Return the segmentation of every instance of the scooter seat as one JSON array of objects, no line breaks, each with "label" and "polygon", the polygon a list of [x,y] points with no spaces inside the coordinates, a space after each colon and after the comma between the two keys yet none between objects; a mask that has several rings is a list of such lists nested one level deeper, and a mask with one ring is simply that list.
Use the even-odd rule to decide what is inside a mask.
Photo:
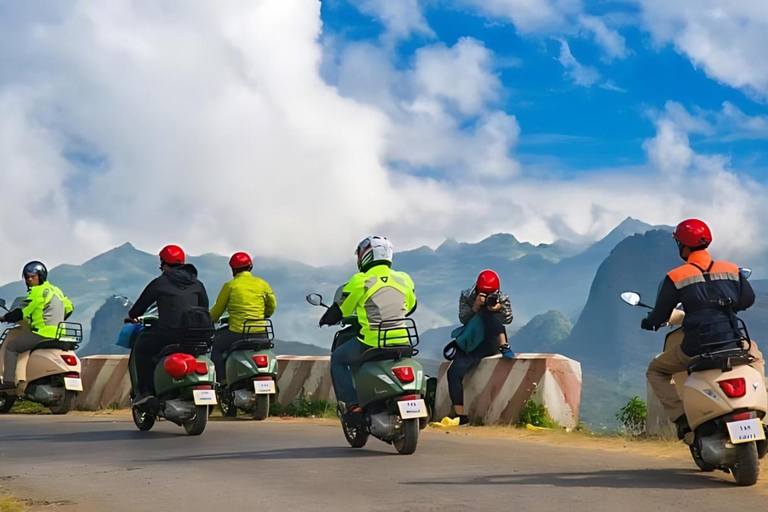
[{"label": "scooter seat", "polygon": [[160,353],[156,356],[155,360],[158,361],[167,356],[174,353],[181,353],[193,355],[194,357],[205,355],[208,351],[209,345],[205,343],[183,343],[181,344],[174,344],[168,345],[162,349]]},{"label": "scooter seat", "polygon": [[64,340],[52,339],[47,341],[42,342],[35,346],[30,352],[41,349],[58,349],[68,351],[74,351],[79,347],[78,343]]},{"label": "scooter seat", "polygon": [[225,354],[228,355],[233,352],[241,350],[268,350],[274,348],[274,344],[267,338],[262,339],[256,338],[246,338],[235,342],[226,350]]},{"label": "scooter seat", "polygon": [[731,370],[737,366],[749,365],[755,360],[749,353],[742,350],[734,350],[715,355],[698,355],[693,357],[688,365],[688,374],[695,372],[702,371],[713,370],[717,369],[726,372]]},{"label": "scooter seat", "polygon": [[418,353],[411,345],[404,345],[402,346],[393,346],[385,348],[373,348],[366,351],[362,354],[358,360],[358,364],[361,365],[367,362],[375,361],[394,360],[398,360],[407,357],[412,357]]}]

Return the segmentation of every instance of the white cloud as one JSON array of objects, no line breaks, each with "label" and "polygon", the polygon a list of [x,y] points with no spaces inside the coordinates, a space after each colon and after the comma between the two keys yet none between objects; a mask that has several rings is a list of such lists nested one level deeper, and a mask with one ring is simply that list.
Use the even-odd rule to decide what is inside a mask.
[{"label": "white cloud", "polygon": [[509,19],[520,33],[528,33],[563,30],[567,27],[572,17],[582,12],[583,8],[581,0],[460,0],[464,4],[471,5],[482,13],[489,16]]},{"label": "white cloud", "polygon": [[768,3],[763,0],[679,0],[672,2],[665,0],[636,0],[641,8],[645,29],[649,30],[658,44],[672,43],[678,51],[686,55],[698,67],[702,67],[709,77],[734,87],[739,88],[768,100],[768,54],[765,50],[768,45]]},{"label": "white cloud", "polygon": [[628,55],[625,39],[615,30],[608,27],[603,19],[595,16],[582,15],[578,17],[579,25],[593,34],[595,40],[604,50],[609,59],[624,58]]},{"label": "white cloud", "polygon": [[425,19],[419,0],[353,0],[353,2],[362,13],[376,17],[386,28],[385,41],[390,44],[409,37],[414,34],[419,34],[432,37],[434,33]]},{"label": "white cloud", "polygon": [[560,38],[560,54],[558,60],[564,67],[566,75],[574,84],[585,87],[590,87],[600,80],[601,76],[598,70],[592,67],[583,65],[572,55],[568,42]]}]

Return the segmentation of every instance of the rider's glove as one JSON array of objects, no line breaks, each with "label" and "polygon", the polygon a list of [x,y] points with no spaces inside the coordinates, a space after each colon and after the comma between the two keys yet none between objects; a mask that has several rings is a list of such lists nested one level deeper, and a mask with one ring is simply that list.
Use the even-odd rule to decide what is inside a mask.
[{"label": "rider's glove", "polygon": [[511,349],[510,345],[508,343],[504,343],[499,349],[501,354],[503,358],[510,359],[514,358],[515,356],[514,352]]},{"label": "rider's glove", "polygon": [[643,318],[641,322],[641,328],[645,330],[657,331],[658,330],[658,326],[652,325],[648,318]]}]

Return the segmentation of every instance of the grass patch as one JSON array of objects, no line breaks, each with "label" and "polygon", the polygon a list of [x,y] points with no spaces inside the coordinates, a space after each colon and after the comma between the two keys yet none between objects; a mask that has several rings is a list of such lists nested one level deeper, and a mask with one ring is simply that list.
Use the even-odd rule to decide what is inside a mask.
[{"label": "grass patch", "polygon": [[537,427],[552,428],[559,428],[559,424],[554,420],[552,419],[545,406],[537,403],[533,400],[528,400],[521,411],[519,419],[519,424],[523,426],[530,424]]},{"label": "grass patch", "polygon": [[9,412],[13,414],[50,414],[50,412],[47,408],[40,404],[35,402],[17,400],[12,408]]},{"label": "grass patch", "polygon": [[315,400],[303,396],[298,398],[286,406],[282,406],[278,403],[273,403],[270,408],[270,416],[284,416],[314,418],[336,418],[336,404],[323,400]]},{"label": "grass patch", "polygon": [[0,512],[22,512],[26,510],[26,506],[14,498],[4,493],[0,493]]}]

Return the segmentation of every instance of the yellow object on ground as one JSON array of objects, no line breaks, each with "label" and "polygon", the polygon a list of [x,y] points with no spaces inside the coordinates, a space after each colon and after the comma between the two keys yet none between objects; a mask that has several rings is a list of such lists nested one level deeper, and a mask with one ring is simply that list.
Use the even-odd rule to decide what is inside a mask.
[{"label": "yellow object on ground", "polygon": [[545,431],[550,430],[552,429],[542,427],[538,427],[533,425],[529,423],[526,424],[526,429],[532,431]]},{"label": "yellow object on ground", "polygon": [[430,423],[431,426],[445,428],[450,427],[454,427],[459,426],[460,420],[458,417],[452,419],[446,416],[439,422],[434,422]]}]

